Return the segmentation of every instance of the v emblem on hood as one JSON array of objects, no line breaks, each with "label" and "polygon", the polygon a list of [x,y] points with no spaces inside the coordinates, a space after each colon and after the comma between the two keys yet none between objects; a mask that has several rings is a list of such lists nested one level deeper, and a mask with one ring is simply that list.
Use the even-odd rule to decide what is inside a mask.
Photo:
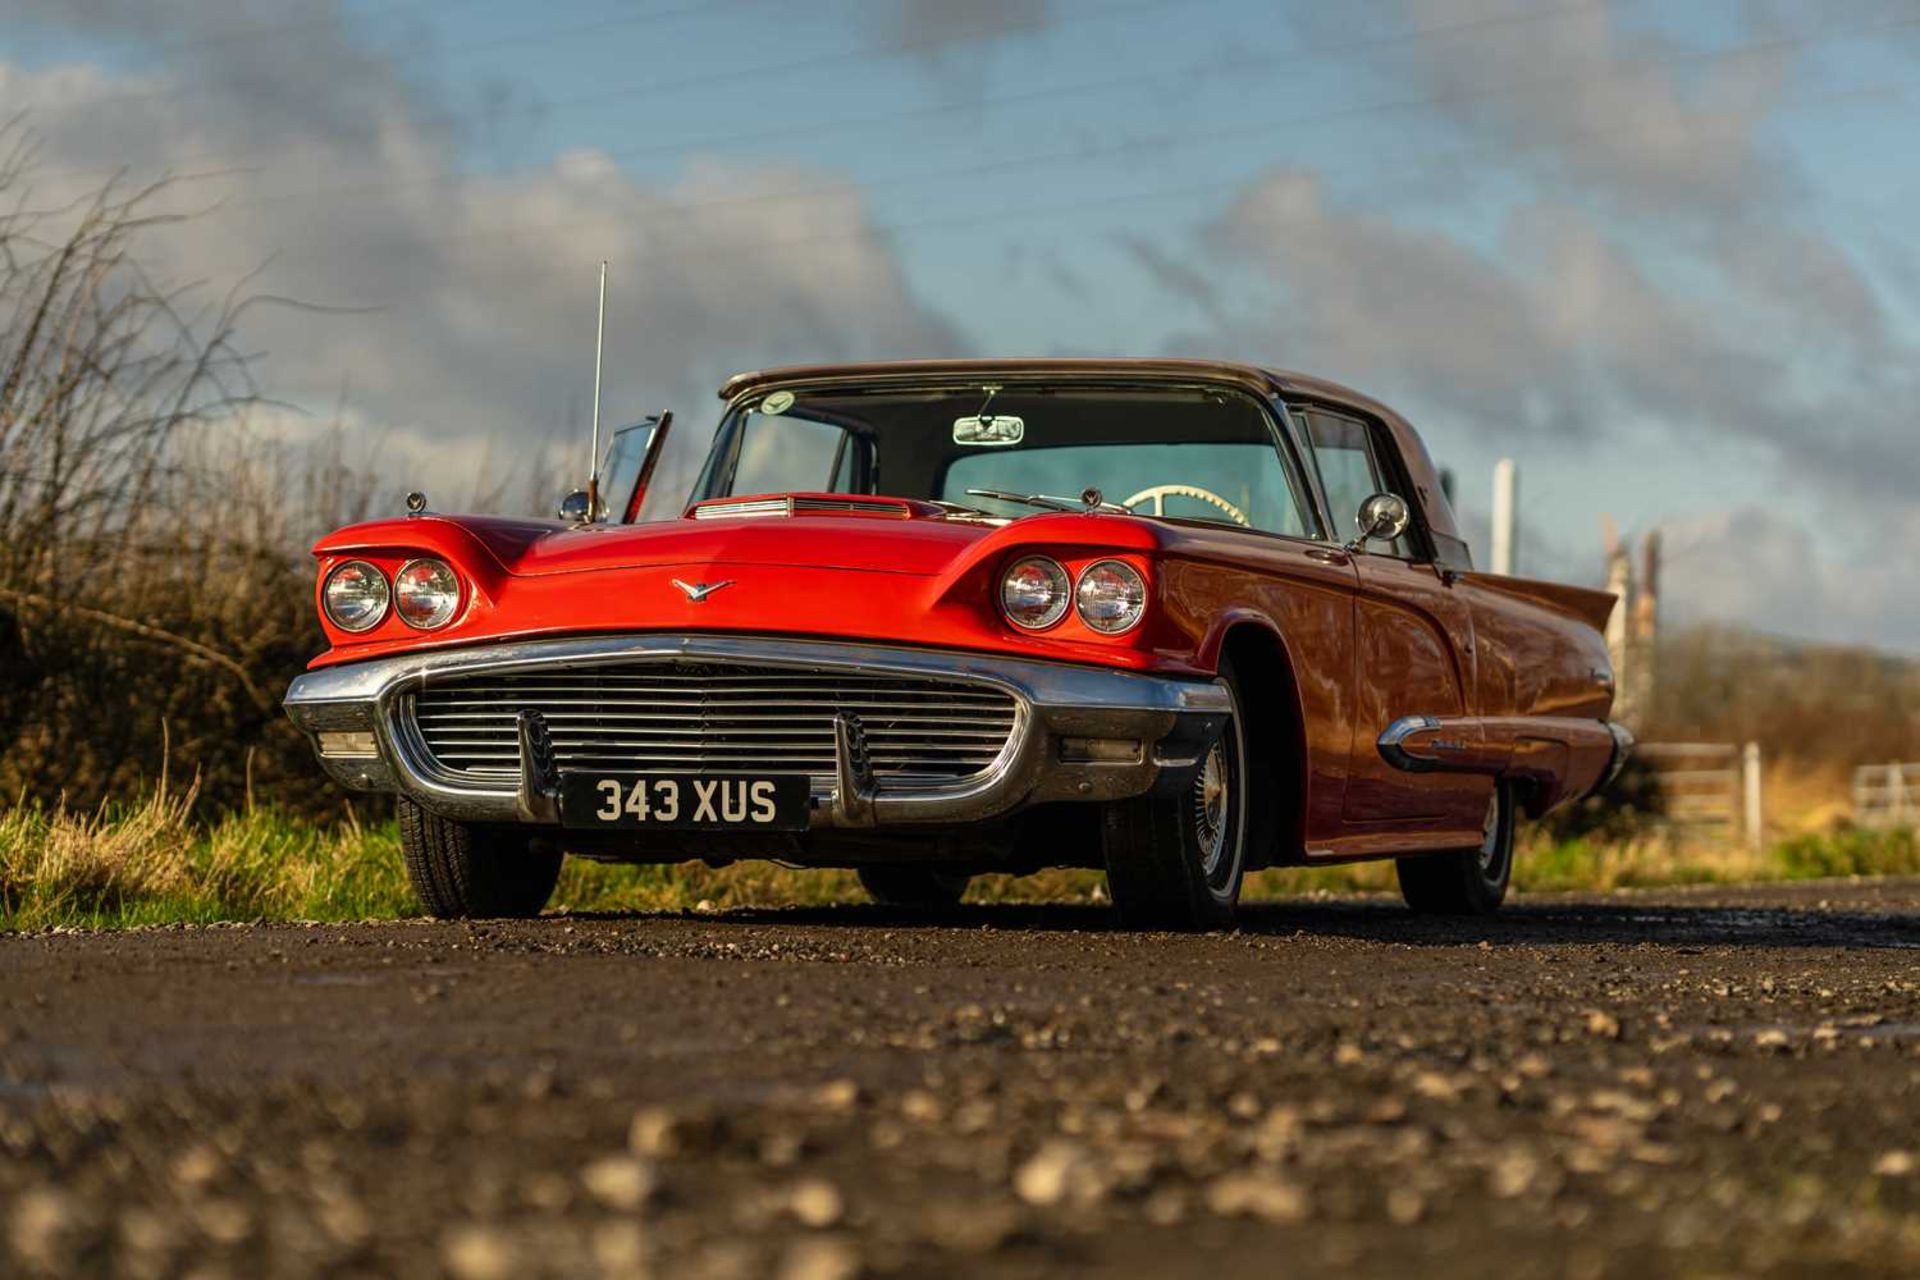
[{"label": "v emblem on hood", "polygon": [[699,603],[718,590],[734,584],[734,580],[725,580],[709,583],[691,583],[675,578],[670,583],[685,593],[690,602]]}]

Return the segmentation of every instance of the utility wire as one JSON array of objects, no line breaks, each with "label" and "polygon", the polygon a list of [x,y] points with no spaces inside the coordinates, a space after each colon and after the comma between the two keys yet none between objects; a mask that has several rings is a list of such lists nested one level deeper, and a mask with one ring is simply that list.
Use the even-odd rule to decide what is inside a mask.
[{"label": "utility wire", "polygon": [[[773,66],[742,69],[674,81],[630,83],[586,95],[541,102],[543,108],[577,106],[605,97],[635,97],[678,91],[741,79],[762,79],[772,70],[790,72],[914,51],[923,47],[952,45],[952,37],[939,37],[840,51],[818,57],[791,59]],[[1118,15],[1124,16],[1156,9],[1189,6],[1198,0],[1144,0],[1140,3],[1115,5],[1071,19],[1008,25],[967,37],[971,40],[985,40],[1024,30],[1054,29],[1069,24]],[[237,167],[239,162],[260,157],[284,157],[291,148],[277,147],[238,152],[212,151],[170,159],[173,166],[198,160],[221,161],[222,172]],[[114,178],[126,172],[126,166],[78,166],[39,170],[37,176],[53,178],[72,177],[96,180]],[[35,112],[30,119],[38,119],[106,100],[93,98],[84,103],[68,104],[51,112]],[[942,104],[930,110],[899,114],[943,114],[960,109],[958,104]],[[765,133],[769,139],[806,132],[804,128],[785,127]],[[290,150],[329,148],[327,141],[299,144]],[[885,121],[891,112],[859,117],[856,122]],[[676,143],[665,147],[633,149],[632,155],[650,150],[675,149]],[[766,0],[731,0],[732,5],[752,5]],[[176,90],[155,90],[150,96],[168,96]],[[711,10],[714,0],[689,8]],[[196,85],[179,91],[201,92]],[[142,94],[128,94],[127,98],[138,98]],[[1586,0],[1589,5],[1604,0]]]},{"label": "utility wire", "polygon": [[[955,43],[954,36],[942,34],[882,45],[868,45],[817,56],[670,80],[651,80],[549,101],[548,106],[569,106],[595,102],[604,98],[641,97],[719,82],[765,76],[771,72],[835,64]],[[453,54],[503,47],[523,48],[572,36],[688,16],[701,16],[720,10],[764,4],[768,0],[697,0],[677,8],[617,18],[594,20],[551,31],[446,45],[436,51]],[[969,43],[1027,31],[1056,28],[1146,10],[1192,4],[1196,0],[1135,0],[1067,18],[1042,17],[1018,23],[1007,23],[959,38]],[[214,95],[198,84],[189,84],[100,96],[64,104],[48,113],[54,117],[134,101]],[[369,51],[368,58],[381,56]]]},{"label": "utility wire", "polygon": [[[1586,77],[1569,77],[1557,71],[1508,84],[1335,108],[1201,132],[1172,132],[1102,147],[1083,147],[1017,157],[1002,157],[967,166],[941,166],[860,184],[861,192],[883,190],[925,182],[975,178],[1032,167],[1190,148],[1197,142],[1235,141],[1344,119],[1421,110],[1476,101],[1564,93],[1613,77],[1615,68]],[[809,187],[666,203],[630,219],[629,225],[651,232],[719,210],[808,199],[844,197],[850,184],[836,182]],[[1681,52],[1635,60],[1638,66],[1725,62],[1856,36],[1886,33],[1920,24],[1920,15],[1856,28],[1828,28],[1801,36],[1769,39],[1729,49]],[[570,219],[509,222],[429,237],[433,244],[516,238],[600,222],[608,215],[604,213]],[[325,256],[296,250],[276,258],[281,263]],[[1031,205],[995,213],[1016,216]],[[1605,136],[1609,125],[1591,131],[1592,135]]]},{"label": "utility wire", "polygon": [[[679,7],[586,22],[565,27],[437,47],[436,53],[460,53],[500,47],[526,48],[575,35],[705,13],[725,9],[764,3],[768,0],[695,0]],[[199,84],[180,84],[157,88],[105,94],[61,104],[42,113],[56,119],[72,114],[88,113],[98,108],[184,97],[210,97],[218,93]],[[339,24],[338,15],[268,28],[253,33],[242,32],[159,46],[160,53],[171,53],[219,43],[225,40],[242,41],[254,34],[262,36],[311,30]],[[386,56],[377,49],[358,50],[365,61],[381,60]],[[494,0],[453,0],[458,8],[471,8]],[[431,0],[417,0],[416,8],[424,8]]]},{"label": "utility wire", "polygon": [[[943,102],[897,112],[863,113],[822,122],[792,124],[701,139],[608,148],[601,153],[616,160],[805,137],[919,119],[934,119],[962,112],[1000,111],[1008,107],[1123,90],[1137,91],[1158,84],[1178,86],[1200,77],[1244,76],[1269,68],[1310,60],[1324,61],[1495,28],[1523,25],[1589,11],[1635,4],[1641,0],[1572,0],[1568,3],[1510,14],[1493,15],[1364,38],[1290,47],[1269,55],[1240,57],[1224,67],[1211,57],[1145,80],[1136,74],[1038,88],[976,102]],[[253,195],[225,207],[249,207],[334,194],[458,186],[470,180],[468,173],[447,172],[401,182],[389,179],[351,184],[331,184]],[[239,153],[213,152],[174,158],[170,167],[202,160],[227,161],[207,177],[247,171],[236,163],[256,155],[285,155],[283,148]],[[104,179],[122,170],[85,168],[38,170],[35,178],[80,174]],[[543,165],[495,175],[497,181],[546,170]],[[305,145],[321,149],[332,144],[318,142]],[[87,189],[76,183],[75,196]]]}]

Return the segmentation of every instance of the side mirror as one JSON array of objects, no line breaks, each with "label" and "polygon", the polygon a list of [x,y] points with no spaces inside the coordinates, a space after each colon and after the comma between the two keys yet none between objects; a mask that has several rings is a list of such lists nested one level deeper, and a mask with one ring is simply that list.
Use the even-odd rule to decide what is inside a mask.
[{"label": "side mirror", "polygon": [[1381,492],[1372,495],[1361,503],[1357,517],[1358,535],[1345,546],[1349,552],[1360,552],[1370,540],[1391,541],[1404,534],[1411,520],[1411,512],[1405,500],[1394,494]]},{"label": "side mirror", "polygon": [[577,489],[568,493],[561,499],[557,511],[557,517],[563,521],[582,524],[590,522],[592,518],[590,499],[587,489]]}]

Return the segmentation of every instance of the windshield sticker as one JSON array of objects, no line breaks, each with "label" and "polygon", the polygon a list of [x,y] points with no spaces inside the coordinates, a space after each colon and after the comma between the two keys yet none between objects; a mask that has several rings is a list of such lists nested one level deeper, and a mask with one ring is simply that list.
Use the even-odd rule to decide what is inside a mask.
[{"label": "windshield sticker", "polygon": [[794,404],[795,396],[791,391],[778,390],[769,394],[759,405],[760,413],[777,416],[783,413]]},{"label": "windshield sticker", "polygon": [[1002,447],[1020,444],[1024,437],[1024,419],[1011,415],[977,415],[958,418],[954,421],[952,438],[955,444],[982,447]]}]

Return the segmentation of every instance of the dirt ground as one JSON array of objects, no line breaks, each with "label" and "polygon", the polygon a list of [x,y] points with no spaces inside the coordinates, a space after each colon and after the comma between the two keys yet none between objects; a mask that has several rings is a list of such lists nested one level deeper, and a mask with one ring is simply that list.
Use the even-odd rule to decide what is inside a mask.
[{"label": "dirt ground", "polygon": [[1119,934],[1096,908],[980,907],[938,924],[867,908],[487,923],[192,928],[0,937],[0,1275],[161,1276],[756,1277],[1143,1275],[1708,1276],[1920,1275],[1920,880],[1524,900],[1493,924],[1416,920],[1382,899],[1254,906],[1241,933],[1199,937]]}]

